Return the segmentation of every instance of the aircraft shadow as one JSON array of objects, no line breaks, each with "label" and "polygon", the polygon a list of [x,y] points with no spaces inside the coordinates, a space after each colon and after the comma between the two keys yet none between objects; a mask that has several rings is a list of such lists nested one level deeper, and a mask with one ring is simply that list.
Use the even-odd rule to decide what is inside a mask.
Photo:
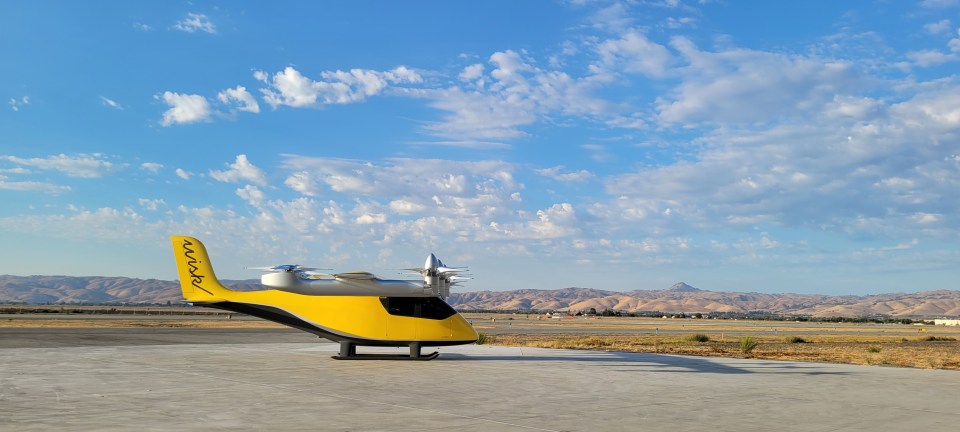
[{"label": "aircraft shadow", "polygon": [[712,358],[686,357],[644,353],[624,353],[609,352],[605,353],[590,353],[556,356],[526,355],[475,355],[455,353],[442,353],[435,361],[492,361],[537,362],[578,362],[597,363],[597,366],[617,368],[616,371],[632,371],[682,373],[686,372],[732,374],[777,373],[797,373],[807,375],[848,375],[848,372],[824,370],[828,365],[813,364],[809,365],[776,361],[750,362],[741,367],[721,363]]}]

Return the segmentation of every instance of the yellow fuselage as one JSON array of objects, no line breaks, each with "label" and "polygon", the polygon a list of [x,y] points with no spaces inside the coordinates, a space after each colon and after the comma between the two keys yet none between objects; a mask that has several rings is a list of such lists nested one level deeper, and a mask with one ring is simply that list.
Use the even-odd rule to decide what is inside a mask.
[{"label": "yellow fuselage", "polygon": [[230,290],[220,284],[215,275],[204,247],[197,239],[175,235],[172,239],[179,271],[183,295],[187,301],[200,305],[245,313],[307,331],[334,341],[348,341],[363,345],[405,346],[417,341],[425,345],[452,345],[472,343],[479,337],[473,327],[439,297],[322,296],[301,294],[277,290],[266,290],[243,292]]}]

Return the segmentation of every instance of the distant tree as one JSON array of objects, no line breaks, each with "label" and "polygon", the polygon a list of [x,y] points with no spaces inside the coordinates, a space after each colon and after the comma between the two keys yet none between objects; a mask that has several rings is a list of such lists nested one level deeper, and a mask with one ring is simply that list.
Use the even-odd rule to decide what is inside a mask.
[{"label": "distant tree", "polygon": [[588,310],[587,314],[596,315],[597,313],[596,309],[592,307]]}]

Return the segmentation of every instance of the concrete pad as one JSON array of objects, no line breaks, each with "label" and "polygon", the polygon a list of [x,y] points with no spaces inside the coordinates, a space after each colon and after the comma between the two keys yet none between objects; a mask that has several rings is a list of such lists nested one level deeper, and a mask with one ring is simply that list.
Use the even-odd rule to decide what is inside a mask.
[{"label": "concrete pad", "polygon": [[[427,362],[397,361],[338,361],[330,358],[339,348],[333,343],[283,343],[78,346],[0,349],[0,430],[246,430],[479,431],[612,431],[743,430],[814,431],[898,430],[954,431],[960,423],[960,376],[957,372],[809,363],[482,346],[442,347],[440,359]],[[405,349],[360,347],[361,352],[405,352]]]}]

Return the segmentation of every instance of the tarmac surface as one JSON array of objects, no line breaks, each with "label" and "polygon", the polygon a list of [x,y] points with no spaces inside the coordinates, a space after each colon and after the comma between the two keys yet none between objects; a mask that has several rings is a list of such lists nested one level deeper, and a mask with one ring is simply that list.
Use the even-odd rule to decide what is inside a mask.
[{"label": "tarmac surface", "polygon": [[[960,423],[960,372],[794,362],[483,346],[441,347],[441,357],[432,361],[339,361],[331,359],[339,347],[301,332],[284,329],[87,329],[1,328],[0,333],[0,430],[22,431],[73,430],[301,430],[346,431],[751,431],[835,431],[898,430],[954,431]],[[359,352],[406,352],[402,349],[360,347]]]}]

